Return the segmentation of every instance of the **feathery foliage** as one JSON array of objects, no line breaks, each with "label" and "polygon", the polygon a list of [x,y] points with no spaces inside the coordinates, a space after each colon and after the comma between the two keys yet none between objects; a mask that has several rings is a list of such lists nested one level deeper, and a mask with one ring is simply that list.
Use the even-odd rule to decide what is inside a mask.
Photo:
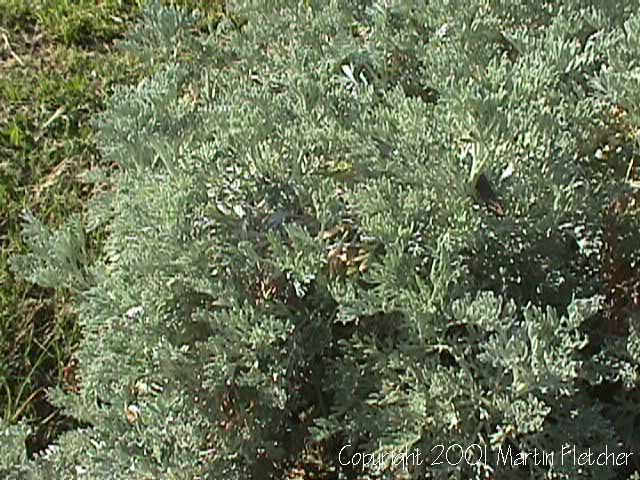
[{"label": "feathery foliage", "polygon": [[[128,41],[155,66],[155,73],[134,88],[120,90],[98,123],[107,192],[96,201],[83,225],[75,220],[53,234],[31,218],[24,229],[34,249],[14,263],[25,277],[45,285],[63,284],[75,289],[84,339],[78,354],[78,384],[51,393],[57,404],[88,427],[62,435],[57,445],[36,459],[16,462],[22,476],[62,478],[284,478],[296,469],[318,470],[329,478],[359,478],[358,453],[421,451],[428,459],[406,467],[407,478],[629,478],[637,464],[580,465],[559,455],[567,444],[580,452],[634,452],[638,446],[638,320],[630,309],[624,336],[604,331],[604,244],[608,243],[607,205],[629,192],[630,176],[619,172],[637,155],[640,16],[636,2],[504,2],[351,2],[242,1],[210,37],[194,30],[191,16],[152,3],[141,27]],[[92,263],[82,255],[83,228],[106,230],[105,257]],[[602,158],[603,134],[615,111],[624,113],[621,149]],[[498,452],[537,452],[556,452],[555,463],[502,464]],[[481,174],[491,179],[505,216],[495,216],[474,189]],[[473,446],[458,465],[436,464],[434,446]],[[362,473],[393,479],[399,470],[389,467]],[[621,226],[617,235],[629,239],[638,216]]]}]

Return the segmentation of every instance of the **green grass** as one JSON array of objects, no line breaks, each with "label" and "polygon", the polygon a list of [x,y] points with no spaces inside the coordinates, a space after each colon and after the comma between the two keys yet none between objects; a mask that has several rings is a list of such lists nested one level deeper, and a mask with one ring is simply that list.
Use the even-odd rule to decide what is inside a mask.
[{"label": "green grass", "polygon": [[[21,216],[27,208],[51,225],[58,225],[73,212],[83,212],[83,206],[92,195],[91,186],[80,181],[81,174],[92,169],[99,160],[90,123],[91,118],[100,111],[115,85],[134,82],[145,74],[135,60],[116,48],[117,41],[132,25],[145,1],[138,0],[0,0],[0,393],[0,415],[9,422],[28,418],[35,433],[29,438],[31,452],[42,449],[69,423],[46,401],[45,390],[53,386],[65,384],[65,368],[69,365],[80,334],[70,292],[42,289],[15,279],[9,268],[9,257],[26,249],[20,237]],[[176,4],[203,9],[210,15],[219,15],[220,7],[213,1],[181,0]]]}]

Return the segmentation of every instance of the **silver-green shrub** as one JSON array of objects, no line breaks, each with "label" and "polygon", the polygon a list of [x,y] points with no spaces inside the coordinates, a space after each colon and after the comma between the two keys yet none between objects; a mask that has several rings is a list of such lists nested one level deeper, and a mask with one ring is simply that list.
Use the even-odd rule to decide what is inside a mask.
[{"label": "silver-green shrub", "polygon": [[[91,204],[87,217],[53,233],[32,217],[24,229],[33,251],[15,260],[16,271],[41,284],[74,289],[84,336],[78,356],[79,393],[52,391],[56,405],[88,427],[64,434],[49,450],[28,461],[15,452],[15,478],[165,479],[281,479],[296,468],[318,469],[329,478],[399,478],[402,467],[360,471],[356,456],[420,450],[424,463],[406,467],[406,478],[629,478],[637,457],[620,466],[579,465],[561,451],[568,446],[580,453],[631,452],[638,446],[638,329],[632,318],[629,336],[595,341],[602,309],[600,280],[605,206],[626,188],[623,177],[602,166],[593,140],[615,106],[624,109],[637,132],[640,24],[637,2],[341,1],[241,1],[208,37],[195,31],[192,16],[152,4],[128,46],[141,52],[156,72],[137,87],[120,90],[98,122],[104,168],[96,178],[105,192]],[[107,237],[102,258],[92,263],[84,252],[85,230],[102,229]],[[474,187],[482,174],[491,181],[505,215],[499,217],[489,209]],[[555,461],[503,465],[505,451],[517,459],[530,452],[555,452]],[[467,459],[454,466],[438,456],[440,445],[469,447]],[[639,146],[626,138],[628,150],[611,161],[628,162]]]}]

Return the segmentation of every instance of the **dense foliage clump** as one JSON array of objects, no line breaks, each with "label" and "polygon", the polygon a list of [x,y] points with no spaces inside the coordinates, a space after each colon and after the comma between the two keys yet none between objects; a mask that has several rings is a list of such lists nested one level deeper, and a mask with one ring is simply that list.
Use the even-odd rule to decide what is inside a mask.
[{"label": "dense foliage clump", "polygon": [[[617,465],[579,464],[561,452],[623,455],[638,448],[638,299],[622,302],[616,278],[624,274],[625,293],[634,293],[633,272],[638,258],[634,156],[638,155],[640,14],[636,2],[517,2],[243,2],[207,37],[189,14],[152,5],[130,42],[156,73],[135,88],[121,90],[98,122],[104,166],[94,179],[104,189],[85,219],[74,219],[54,233],[32,217],[24,228],[33,250],[13,264],[26,277],[45,286],[70,288],[76,293],[83,335],[74,380],[52,394],[57,404],[86,427],[68,433],[35,460],[24,459],[19,448],[20,426],[7,427],[3,434],[15,443],[7,470],[36,478],[294,478],[295,474],[331,478],[558,478],[631,478],[638,464],[633,455]],[[422,462],[362,468],[362,455],[422,451]],[[92,263],[82,252],[86,230],[105,230],[105,257]],[[504,462],[535,451],[555,454],[555,461]],[[467,454],[461,463],[455,449],[438,459],[439,447],[459,445]]]}]

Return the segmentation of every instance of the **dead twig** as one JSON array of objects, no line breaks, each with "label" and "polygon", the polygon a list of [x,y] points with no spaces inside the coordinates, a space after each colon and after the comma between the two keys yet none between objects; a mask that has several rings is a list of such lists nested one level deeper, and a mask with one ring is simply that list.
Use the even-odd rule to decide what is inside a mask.
[{"label": "dead twig", "polygon": [[5,32],[2,32],[2,37],[4,41],[4,46],[3,48],[8,51],[11,56],[22,66],[24,66],[25,65],[21,58],[15,53],[11,47],[8,36]]}]

